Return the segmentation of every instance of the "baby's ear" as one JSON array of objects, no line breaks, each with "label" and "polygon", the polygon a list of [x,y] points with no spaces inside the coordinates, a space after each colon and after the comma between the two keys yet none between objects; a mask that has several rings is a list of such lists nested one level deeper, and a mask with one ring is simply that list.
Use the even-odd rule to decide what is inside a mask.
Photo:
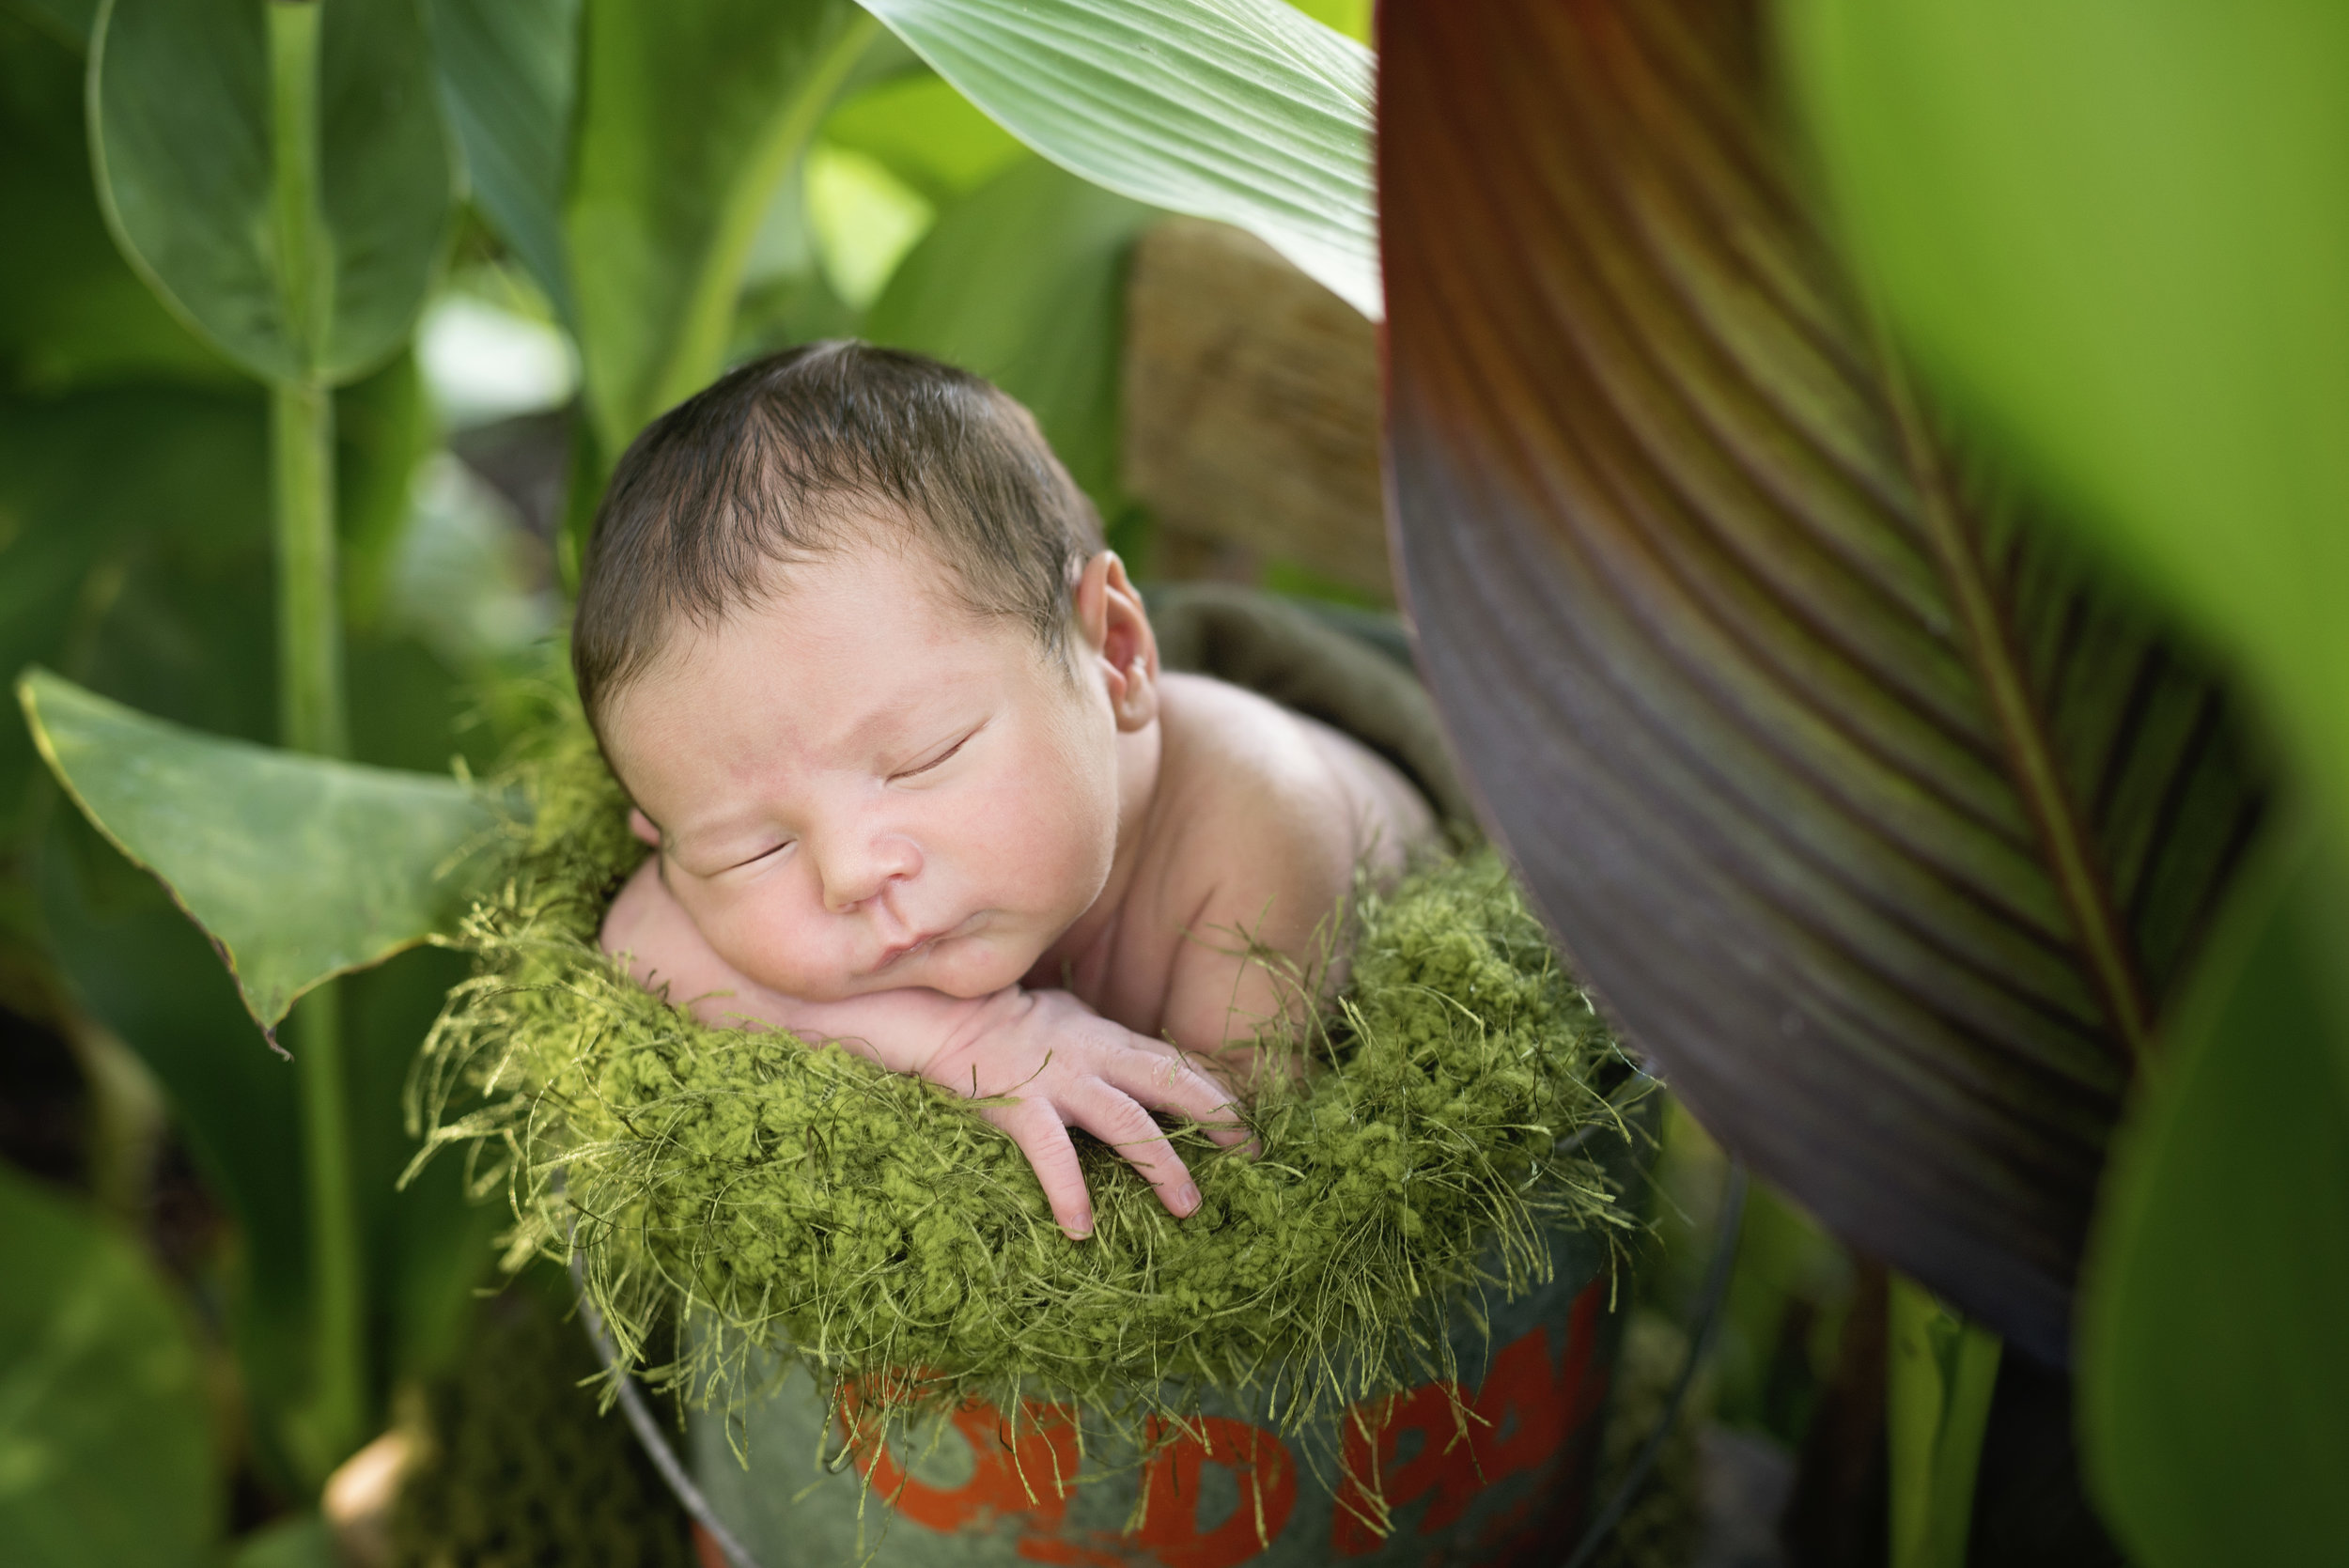
[{"label": "baby's ear", "polygon": [[1105,550],[1088,561],[1074,589],[1074,608],[1078,626],[1087,650],[1102,671],[1120,729],[1140,730],[1155,718],[1159,656],[1146,611],[1118,555]]},{"label": "baby's ear", "polygon": [[641,809],[631,807],[629,822],[631,832],[642,841],[657,848],[660,845],[660,834],[658,829]]}]

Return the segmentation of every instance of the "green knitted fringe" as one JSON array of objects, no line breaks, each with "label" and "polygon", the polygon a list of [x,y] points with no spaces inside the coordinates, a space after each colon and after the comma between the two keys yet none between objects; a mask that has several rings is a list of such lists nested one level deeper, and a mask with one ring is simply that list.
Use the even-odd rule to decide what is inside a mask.
[{"label": "green knitted fringe", "polygon": [[[1606,1094],[1629,1069],[1584,995],[1565,976],[1495,854],[1479,850],[1353,903],[1347,986],[1309,1042],[1318,1065],[1292,1083],[1277,1076],[1251,1114],[1261,1154],[1222,1152],[1193,1129],[1173,1134],[1206,1197],[1200,1212],[1177,1222],[1121,1158],[1081,1138],[1097,1229],[1083,1244],[1063,1237],[1019,1150],[951,1092],[785,1034],[707,1028],[639,988],[594,945],[607,902],[644,851],[626,831],[624,800],[574,716],[517,784],[532,810],[501,884],[471,911],[460,940],[478,959],[428,1040],[410,1104],[428,1147],[467,1144],[482,1189],[503,1179],[519,1219],[507,1261],[583,1253],[588,1291],[630,1363],[657,1385],[736,1411],[795,1363],[838,1397],[855,1380],[866,1417],[948,1409],[975,1397],[1009,1410],[1038,1395],[1077,1402],[1129,1432],[1215,1388],[1290,1432],[1343,1405],[1456,1374],[1444,1323],[1491,1291],[1517,1294],[1548,1276],[1548,1235],[1563,1226],[1617,1237],[1633,1223],[1586,1144],[1630,1134]],[[644,1345],[659,1327],[691,1323],[677,1361],[645,1367]]]}]

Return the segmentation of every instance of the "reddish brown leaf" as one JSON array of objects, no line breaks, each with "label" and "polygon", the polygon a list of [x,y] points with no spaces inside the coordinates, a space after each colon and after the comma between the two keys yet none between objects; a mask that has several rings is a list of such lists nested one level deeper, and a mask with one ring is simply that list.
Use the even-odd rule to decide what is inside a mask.
[{"label": "reddish brown leaf", "polygon": [[1710,1128],[1835,1227],[2046,1358],[2064,1354],[2072,1278],[2119,1095],[2259,817],[2258,784],[2217,690],[2145,620],[1957,469],[1879,351],[1791,179],[1756,8],[1725,0],[1391,0],[1382,8],[1379,171],[1389,314],[1389,440],[1398,556],[1428,675],[1482,799],[1575,963]]}]

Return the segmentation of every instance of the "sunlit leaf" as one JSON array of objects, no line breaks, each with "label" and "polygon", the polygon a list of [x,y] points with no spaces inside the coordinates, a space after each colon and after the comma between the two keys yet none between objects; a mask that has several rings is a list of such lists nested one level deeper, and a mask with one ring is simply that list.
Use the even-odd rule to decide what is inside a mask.
[{"label": "sunlit leaf", "polygon": [[581,0],[428,0],[427,13],[449,119],[464,154],[474,200],[564,316],[571,314],[568,272],[564,256],[561,210],[579,51]]},{"label": "sunlit leaf", "polygon": [[2349,1024],[2337,986],[2344,937],[2337,889],[2329,895],[2313,862],[2231,924],[2170,1043],[2172,1056],[2146,1089],[2116,1150],[2082,1306],[2082,1412],[2091,1475],[2135,1562],[2153,1568],[2241,1562],[2276,1568],[2341,1563],[2349,1544],[2349,1109],[2328,1059]]},{"label": "sunlit leaf", "polygon": [[898,264],[936,219],[936,207],[878,160],[858,151],[820,142],[810,149],[801,169],[805,217],[821,271],[837,296],[857,311],[872,303]]},{"label": "sunlit leaf", "polygon": [[2043,1359],[2065,1354],[2072,1284],[2111,1124],[2262,812],[2230,702],[2160,628],[2061,552],[1995,486],[1951,456],[1879,351],[1788,175],[1756,12],[1701,0],[1555,8],[1529,0],[1454,0],[1382,11],[1381,193],[1389,291],[1390,460],[1404,572],[1428,675],[1484,800],[1576,964],[1708,1128],[1839,1232]]},{"label": "sunlit leaf", "polygon": [[700,388],[720,370],[747,258],[768,200],[802,150],[876,29],[848,0],[585,0],[578,131],[565,223],[588,401],[608,461],[654,415]]},{"label": "sunlit leaf", "polygon": [[18,694],[45,759],[86,815],[131,860],[153,872],[212,939],[234,973],[248,1008],[264,1029],[273,1029],[300,995],[324,979],[368,966],[452,925],[467,890],[461,865],[491,828],[493,815],[474,793],[452,780],[332,761],[200,734],[136,713],[39,669],[18,682]]},{"label": "sunlit leaf", "polygon": [[95,1218],[0,1165],[0,1535],[10,1568],[198,1568],[212,1561],[222,1520],[208,1410],[197,1353],[180,1312],[146,1258]]},{"label": "sunlit leaf", "polygon": [[1371,41],[1372,0],[1288,0],[1299,10],[1349,38],[1366,45]]},{"label": "sunlit leaf", "polygon": [[877,85],[844,101],[824,124],[823,136],[829,144],[870,155],[934,203],[946,203],[983,185],[1020,158],[1024,147],[941,77],[923,71]]},{"label": "sunlit leaf", "polygon": [[98,186],[117,241],[154,289],[228,356],[259,376],[343,381],[372,368],[405,341],[432,278],[453,209],[454,168],[419,9],[396,4],[322,6],[318,66],[319,201],[307,244],[316,275],[291,276],[272,206],[272,101],[266,7],[242,0],[106,0],[91,44],[90,116]]},{"label": "sunlit leaf", "polygon": [[968,98],[1046,158],[1110,190],[1159,208],[1225,221],[1252,230],[1369,317],[1382,313],[1369,161],[1371,59],[1366,49],[1277,0],[866,0],[869,8]]},{"label": "sunlit leaf", "polygon": [[1116,496],[1118,366],[1122,337],[1124,261],[1135,235],[1157,215],[1154,210],[1095,187],[1033,156],[1023,156],[1010,170],[946,210],[923,241],[908,256],[864,319],[863,334],[874,341],[928,353],[988,377],[1029,407],[1071,474],[1107,512]]},{"label": "sunlit leaf", "polygon": [[2143,572],[2254,675],[2287,736],[2314,768],[2335,836],[2349,840],[2349,8],[2336,5],[2195,6],[2042,5],[2027,0],[1797,0],[1782,30],[1843,224],[1904,336],[1967,408],[2080,502],[2074,520]]}]

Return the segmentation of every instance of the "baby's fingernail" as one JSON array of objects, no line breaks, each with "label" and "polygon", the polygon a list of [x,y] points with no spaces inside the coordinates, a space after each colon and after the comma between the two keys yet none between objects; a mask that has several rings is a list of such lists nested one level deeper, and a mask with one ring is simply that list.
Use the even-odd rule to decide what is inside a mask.
[{"label": "baby's fingernail", "polygon": [[1063,1225],[1064,1233],[1071,1241],[1082,1241],[1088,1239],[1092,1232],[1092,1226],[1088,1223],[1080,1228],[1075,1226]]},{"label": "baby's fingernail", "polygon": [[1187,1218],[1200,1207],[1203,1197],[1195,1185],[1187,1183],[1175,1194],[1177,1216]]}]

